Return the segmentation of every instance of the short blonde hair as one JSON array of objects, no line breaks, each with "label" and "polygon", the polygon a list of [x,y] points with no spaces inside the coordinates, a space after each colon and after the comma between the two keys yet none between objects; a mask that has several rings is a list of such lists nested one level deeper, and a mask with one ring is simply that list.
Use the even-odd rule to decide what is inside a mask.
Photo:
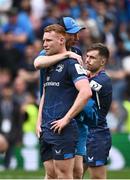
[{"label": "short blonde hair", "polygon": [[66,33],[64,27],[60,26],[62,25],[56,24],[51,25],[47,26],[44,30],[44,34],[45,32],[49,32],[53,31],[64,36],[65,37],[66,37]]}]

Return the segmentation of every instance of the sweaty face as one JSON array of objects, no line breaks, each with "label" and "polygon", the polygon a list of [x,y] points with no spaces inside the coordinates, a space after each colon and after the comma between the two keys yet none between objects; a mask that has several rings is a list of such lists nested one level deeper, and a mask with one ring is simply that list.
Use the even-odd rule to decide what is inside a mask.
[{"label": "sweaty face", "polygon": [[87,53],[85,61],[85,65],[87,69],[88,70],[94,73],[95,72],[96,72],[101,68],[102,64],[102,58],[99,54],[97,50],[93,50],[88,52]]},{"label": "sweaty face", "polygon": [[63,36],[53,31],[49,32],[45,32],[43,36],[43,48],[45,49],[46,53],[46,55],[53,55],[59,53],[60,53],[61,48],[63,45],[65,41]]}]

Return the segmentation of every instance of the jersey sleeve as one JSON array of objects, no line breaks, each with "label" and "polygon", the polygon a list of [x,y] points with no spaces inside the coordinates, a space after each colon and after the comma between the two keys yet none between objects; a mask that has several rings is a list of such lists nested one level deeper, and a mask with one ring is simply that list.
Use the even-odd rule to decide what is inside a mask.
[{"label": "jersey sleeve", "polygon": [[[39,82],[40,86],[40,98],[42,96],[43,92],[44,76],[45,74],[45,69],[43,68],[41,69],[40,70],[40,80],[39,78],[40,84]],[[40,52],[38,56],[45,56],[46,54],[45,50],[44,50],[40,51]]]},{"label": "jersey sleeve", "polygon": [[83,79],[87,79],[87,74],[85,70],[77,61],[73,59],[69,59],[68,64],[68,71],[69,75],[74,83],[75,83],[79,80]]}]

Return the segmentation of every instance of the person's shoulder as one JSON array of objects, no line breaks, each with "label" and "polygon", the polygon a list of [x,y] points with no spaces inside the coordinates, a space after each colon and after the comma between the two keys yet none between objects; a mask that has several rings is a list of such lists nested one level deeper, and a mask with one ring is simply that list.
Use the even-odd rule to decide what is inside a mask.
[{"label": "person's shoulder", "polygon": [[[68,65],[77,64],[75,63],[79,64],[77,60],[73,58],[64,58],[66,59],[62,60],[63,63]],[[61,62],[60,61],[60,63],[61,63]]]},{"label": "person's shoulder", "polygon": [[90,86],[91,86],[93,90],[97,91],[102,90],[106,92],[107,91],[112,91],[112,83],[110,77],[104,72],[106,71],[103,71],[101,72],[97,75],[94,77],[90,79]]},{"label": "person's shoulder", "polygon": [[72,46],[70,49],[71,49],[71,51],[81,56],[82,56],[82,53],[79,47]]},{"label": "person's shoulder", "polygon": [[79,69],[77,70],[83,69],[79,66],[81,66],[77,61],[76,59],[71,58],[67,58],[58,63],[58,65],[60,65],[64,66],[65,69],[71,70],[74,69],[72,70],[77,69],[75,70]]},{"label": "person's shoulder", "polygon": [[68,58],[67,62],[66,60],[67,66],[72,67],[77,67],[78,66],[80,70],[80,66],[81,66],[76,59],[72,58]]},{"label": "person's shoulder", "polygon": [[105,71],[102,71],[100,72],[92,79],[98,82],[103,85],[103,84],[107,84],[108,82],[111,83],[111,78],[107,75]]}]

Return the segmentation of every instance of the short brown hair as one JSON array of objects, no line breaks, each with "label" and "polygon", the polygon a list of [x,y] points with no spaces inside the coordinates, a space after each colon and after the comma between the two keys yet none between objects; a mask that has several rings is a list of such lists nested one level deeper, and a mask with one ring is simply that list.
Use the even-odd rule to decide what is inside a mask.
[{"label": "short brown hair", "polygon": [[95,43],[91,45],[90,45],[87,50],[87,52],[94,50],[97,50],[99,53],[99,55],[106,59],[106,64],[108,62],[110,54],[109,49],[107,48],[108,47],[101,43]]},{"label": "short brown hair", "polygon": [[62,27],[62,26],[58,24],[55,24],[47,26],[44,30],[44,34],[45,32],[49,32],[53,31],[64,36],[65,38],[66,34],[64,27]]}]

